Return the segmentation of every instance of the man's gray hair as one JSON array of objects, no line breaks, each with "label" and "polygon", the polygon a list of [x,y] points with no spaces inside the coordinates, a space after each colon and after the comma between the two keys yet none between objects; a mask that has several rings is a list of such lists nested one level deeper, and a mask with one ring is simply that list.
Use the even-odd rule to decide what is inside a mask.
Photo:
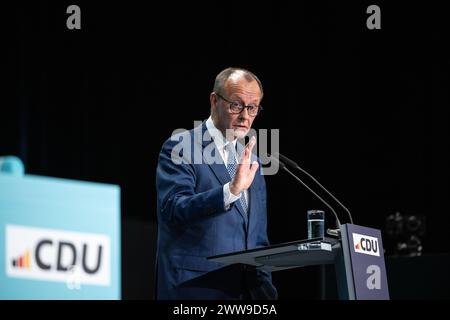
[{"label": "man's gray hair", "polygon": [[242,68],[231,67],[226,69],[225,69],[218,74],[215,79],[213,91],[217,93],[222,94],[223,93],[223,89],[227,80],[235,73],[238,72],[242,72],[245,79],[249,82],[253,81],[253,80],[257,82],[261,91],[261,100],[263,96],[263,88],[261,82],[257,76],[250,71]]}]

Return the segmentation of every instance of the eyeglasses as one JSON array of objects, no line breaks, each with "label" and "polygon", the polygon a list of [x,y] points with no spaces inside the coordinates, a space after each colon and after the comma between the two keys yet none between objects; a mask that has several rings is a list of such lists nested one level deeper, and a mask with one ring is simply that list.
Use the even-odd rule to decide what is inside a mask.
[{"label": "eyeglasses", "polygon": [[229,103],[229,109],[230,113],[235,114],[240,114],[246,107],[248,114],[252,117],[254,117],[260,113],[263,109],[261,105],[257,105],[253,104],[245,105],[242,102],[238,101],[230,101],[228,100],[218,93],[215,93],[218,97],[225,101]]}]

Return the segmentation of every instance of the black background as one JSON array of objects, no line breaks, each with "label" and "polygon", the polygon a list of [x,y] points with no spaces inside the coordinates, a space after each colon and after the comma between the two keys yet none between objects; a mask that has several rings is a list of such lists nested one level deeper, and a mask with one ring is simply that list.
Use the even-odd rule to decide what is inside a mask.
[{"label": "black background", "polygon": [[[449,33],[445,8],[436,3],[394,2],[313,1],[309,2],[174,1],[156,2],[40,1],[4,6],[2,18],[2,102],[0,106],[0,155],[15,155],[21,158],[29,174],[117,184],[121,186],[122,224],[122,276],[123,298],[152,298],[156,213],[155,174],[157,157],[162,144],[176,128],[192,128],[195,120],[205,120],[209,115],[209,97],[216,74],[230,65],[248,68],[260,77],[265,90],[264,110],[254,123],[255,128],[280,129],[280,152],[296,160],[349,207],[357,224],[383,229],[386,217],[395,212],[426,216],[427,232],[424,238],[424,254],[431,255],[448,252],[449,136]],[[269,236],[272,244],[306,238],[306,211],[324,206],[285,173],[267,177]],[[306,268],[273,274],[281,298],[320,297],[318,268]],[[368,30],[366,7],[375,3],[381,7],[381,30]],[[72,3],[81,7],[81,30],[68,30],[66,9]],[[339,211],[342,221],[347,221],[344,211]]]}]

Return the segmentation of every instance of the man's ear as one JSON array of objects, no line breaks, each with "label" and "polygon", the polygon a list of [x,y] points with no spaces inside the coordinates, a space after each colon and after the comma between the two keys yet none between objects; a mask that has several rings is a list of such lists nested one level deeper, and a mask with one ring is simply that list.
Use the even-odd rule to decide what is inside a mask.
[{"label": "man's ear", "polygon": [[211,110],[215,110],[218,100],[218,97],[217,96],[213,91],[210,95],[210,100]]}]

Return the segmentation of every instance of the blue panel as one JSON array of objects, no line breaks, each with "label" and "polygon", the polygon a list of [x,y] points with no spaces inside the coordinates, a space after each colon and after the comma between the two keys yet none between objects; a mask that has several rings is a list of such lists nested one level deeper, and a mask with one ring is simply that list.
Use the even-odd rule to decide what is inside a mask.
[{"label": "blue panel", "polygon": [[[120,188],[115,185],[103,184],[27,175],[21,178],[0,173],[0,299],[120,299]],[[70,286],[70,272],[63,269],[75,261],[76,268],[83,278],[78,286]],[[97,261],[98,271],[90,274],[84,271],[82,260],[92,271]],[[29,262],[26,267],[16,267],[20,260]],[[49,266],[48,270],[39,266],[38,260]],[[41,246],[37,245],[43,240],[48,242]],[[83,248],[87,254],[83,260]],[[58,262],[62,267],[58,271]],[[29,259],[25,258],[27,250]],[[7,240],[7,228],[9,237]]]}]

